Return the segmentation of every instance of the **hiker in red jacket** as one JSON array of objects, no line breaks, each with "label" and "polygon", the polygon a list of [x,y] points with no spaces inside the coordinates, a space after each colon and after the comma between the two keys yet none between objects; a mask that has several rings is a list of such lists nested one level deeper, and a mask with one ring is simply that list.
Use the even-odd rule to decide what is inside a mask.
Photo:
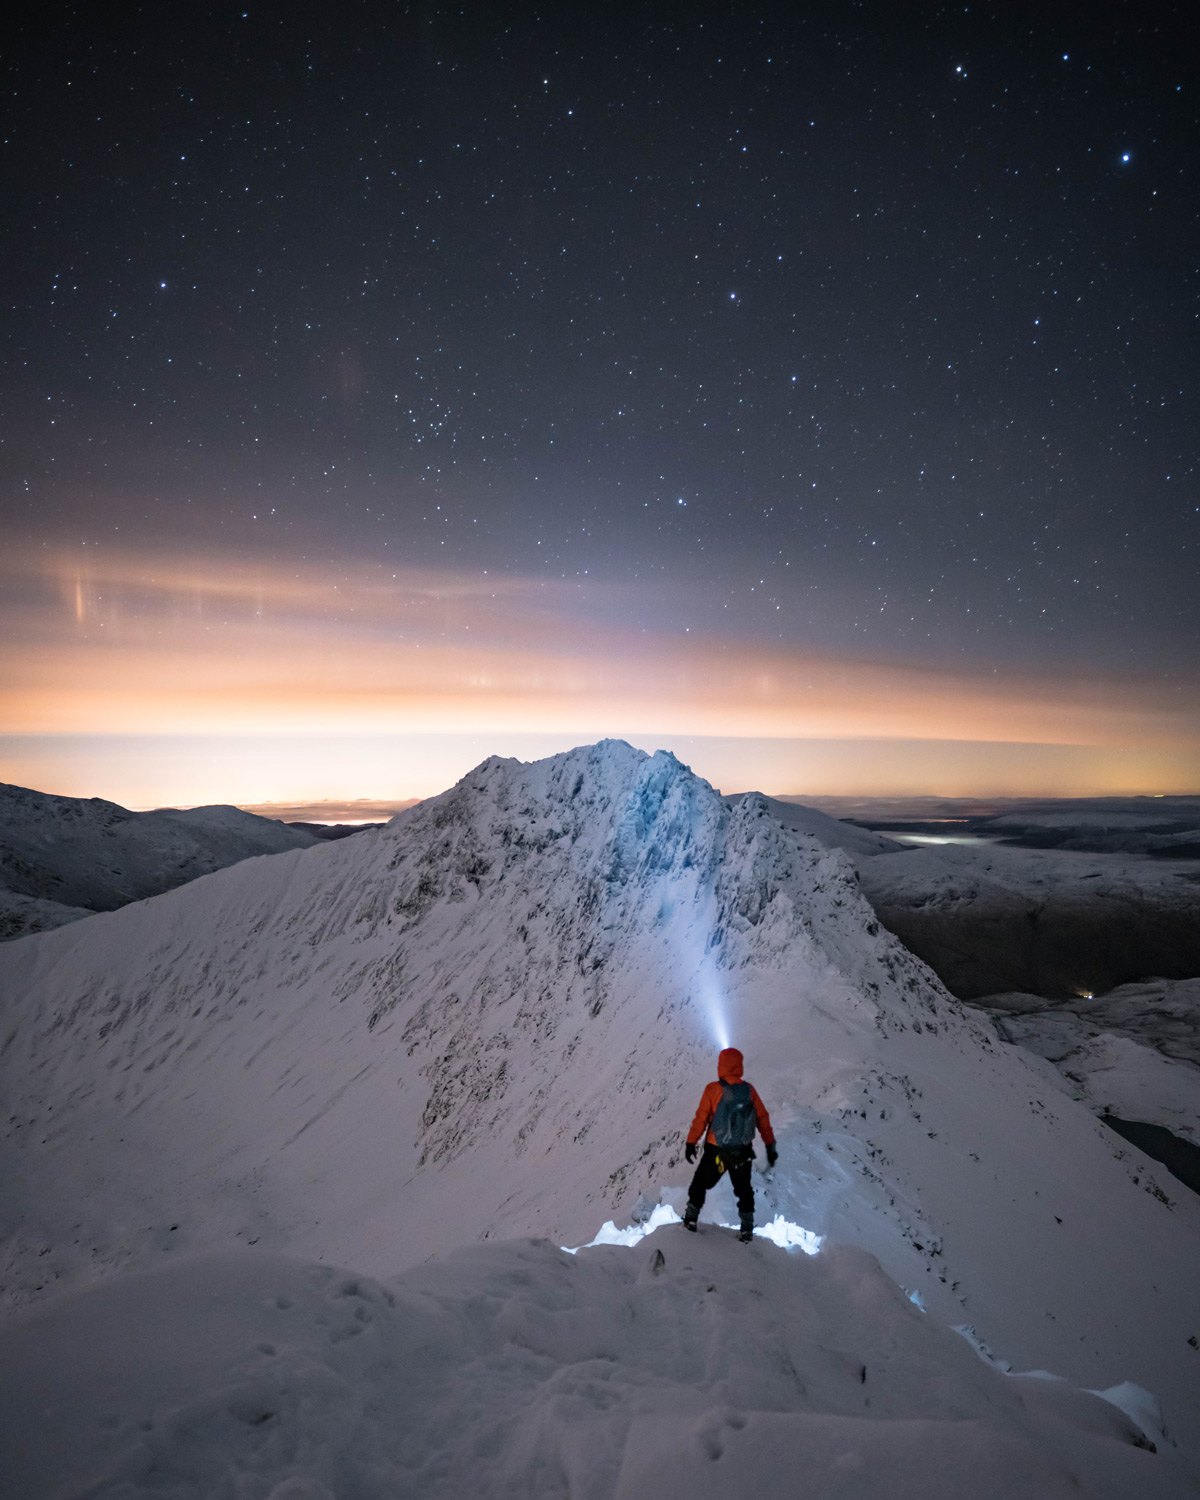
[{"label": "hiker in red jacket", "polygon": [[753,1232],[754,1198],[750,1169],[754,1154],[752,1143],[756,1127],[766,1147],[768,1166],[774,1166],[778,1155],[768,1112],[753,1086],[743,1081],[743,1055],[738,1049],[726,1048],[718,1056],[718,1081],[707,1084],[687,1137],[685,1156],[689,1164],[695,1161],[700,1136],[706,1136],[703,1153],[689,1189],[689,1198],[683,1223],[693,1233],[708,1191],[727,1170],[737,1199],[740,1217],[740,1240],[750,1242]]}]

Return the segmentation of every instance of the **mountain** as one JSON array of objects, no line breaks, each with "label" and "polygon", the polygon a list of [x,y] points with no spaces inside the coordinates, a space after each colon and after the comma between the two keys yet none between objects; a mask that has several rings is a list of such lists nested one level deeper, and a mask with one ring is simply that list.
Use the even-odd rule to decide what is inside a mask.
[{"label": "mountain", "polygon": [[[586,1243],[604,1218],[626,1219],[658,1202],[680,1207],[689,1171],[679,1157],[683,1133],[728,1029],[777,1124],[781,1165],[757,1178],[760,1221],[777,1217],[870,1254],[941,1323],[968,1326],[1006,1361],[1099,1389],[1134,1381],[1160,1398],[1168,1431],[1195,1454],[1200,1441],[1193,1395],[1200,1334],[1200,1202],[1068,1096],[1050,1063],[1000,1041],[986,1018],[962,1008],[874,916],[845,854],[778,824],[756,794],[730,804],[675,760],[609,742],[529,765],[496,758],[374,833],[234,865],[156,898],[0,948],[0,1021],[9,1303],[195,1251],[246,1245],[386,1276],[469,1242],[535,1234],[562,1246]],[[726,1188],[709,1197],[712,1217],[729,1217]]]},{"label": "mountain", "polygon": [[1161,834],[1165,829],[1200,831],[1200,795],[1180,795],[1117,797],[1024,798],[860,797],[780,794],[779,800],[808,804],[836,818],[852,818],[871,827],[906,821],[935,822],[957,821],[985,827],[996,822],[1001,825],[1001,831],[1045,829],[1115,832],[1137,830]]},{"label": "mountain", "polygon": [[1014,990],[1056,999],[1108,990],[1152,976],[1181,980],[1200,974],[1200,861],[1157,861],[1108,853],[1014,848],[991,845],[941,845],[856,860],[862,888],[883,924],[936,971],[953,994],[971,1000]]},{"label": "mountain", "polygon": [[48,929],[155,895],[248,857],[307,847],[316,841],[312,834],[227,806],[134,812],[104,800],[70,798],[0,783],[0,940]]},{"label": "mountain", "polygon": [[1092,852],[1139,853],[1166,858],[1200,859],[1200,797],[1159,797],[1123,799],[1084,799],[1037,803],[1015,808],[974,825],[978,832],[1002,836],[1005,842],[1029,848],[1059,848]]},{"label": "mountain", "polygon": [[[904,846],[883,835],[834,818],[812,807],[790,800],[775,799],[759,793],[745,794],[759,799],[771,816],[784,827],[816,839],[823,847],[840,849],[854,856],[869,857],[881,854],[903,852]],[[739,795],[726,799],[731,807],[742,799]]]},{"label": "mountain", "polygon": [[[31,897],[0,884],[0,942],[34,933],[47,931],[94,914],[92,909]],[[7,861],[0,865],[0,882],[6,877],[13,866]],[[0,850],[0,861],[5,855]]]},{"label": "mountain", "polygon": [[356,835],[361,832],[383,826],[383,822],[359,824],[322,824],[303,821],[290,821],[285,826],[305,832],[318,840],[335,840]]},{"label": "mountain", "polygon": [[1019,1044],[1056,1064],[1069,1091],[1097,1114],[1168,1129],[1200,1156],[1200,977],[1182,981],[1153,980],[1121,986],[1106,994],[1079,996],[1069,1003],[1048,1007],[1040,997],[1022,994],[993,995],[982,1002],[1004,1039]]}]

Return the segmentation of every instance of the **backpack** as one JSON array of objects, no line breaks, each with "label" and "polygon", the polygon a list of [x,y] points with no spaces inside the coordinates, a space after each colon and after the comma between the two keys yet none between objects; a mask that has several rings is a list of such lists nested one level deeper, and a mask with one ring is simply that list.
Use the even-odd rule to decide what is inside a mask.
[{"label": "backpack", "polygon": [[723,1083],[721,1100],[715,1111],[711,1127],[716,1144],[720,1147],[750,1147],[757,1125],[756,1113],[752,1101],[750,1085],[746,1082],[732,1083]]}]

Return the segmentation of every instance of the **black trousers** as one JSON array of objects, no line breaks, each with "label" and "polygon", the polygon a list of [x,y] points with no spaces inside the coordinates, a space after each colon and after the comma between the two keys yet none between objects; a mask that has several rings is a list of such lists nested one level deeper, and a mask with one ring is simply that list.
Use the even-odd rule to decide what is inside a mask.
[{"label": "black trousers", "polygon": [[727,1170],[736,1196],[740,1216],[743,1221],[752,1221],[754,1212],[754,1195],[751,1178],[752,1156],[747,1148],[734,1148],[728,1153],[736,1159],[729,1161],[718,1146],[706,1143],[689,1189],[689,1200],[698,1210],[703,1206],[707,1193]]}]

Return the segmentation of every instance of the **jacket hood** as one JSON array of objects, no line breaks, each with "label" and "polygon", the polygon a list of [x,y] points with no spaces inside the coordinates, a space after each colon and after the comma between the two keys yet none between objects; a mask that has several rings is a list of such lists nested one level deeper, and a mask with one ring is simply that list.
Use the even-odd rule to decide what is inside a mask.
[{"label": "jacket hood", "polygon": [[722,1082],[735,1083],[742,1081],[744,1061],[743,1055],[737,1048],[726,1048],[720,1052],[718,1060],[718,1077]]}]

